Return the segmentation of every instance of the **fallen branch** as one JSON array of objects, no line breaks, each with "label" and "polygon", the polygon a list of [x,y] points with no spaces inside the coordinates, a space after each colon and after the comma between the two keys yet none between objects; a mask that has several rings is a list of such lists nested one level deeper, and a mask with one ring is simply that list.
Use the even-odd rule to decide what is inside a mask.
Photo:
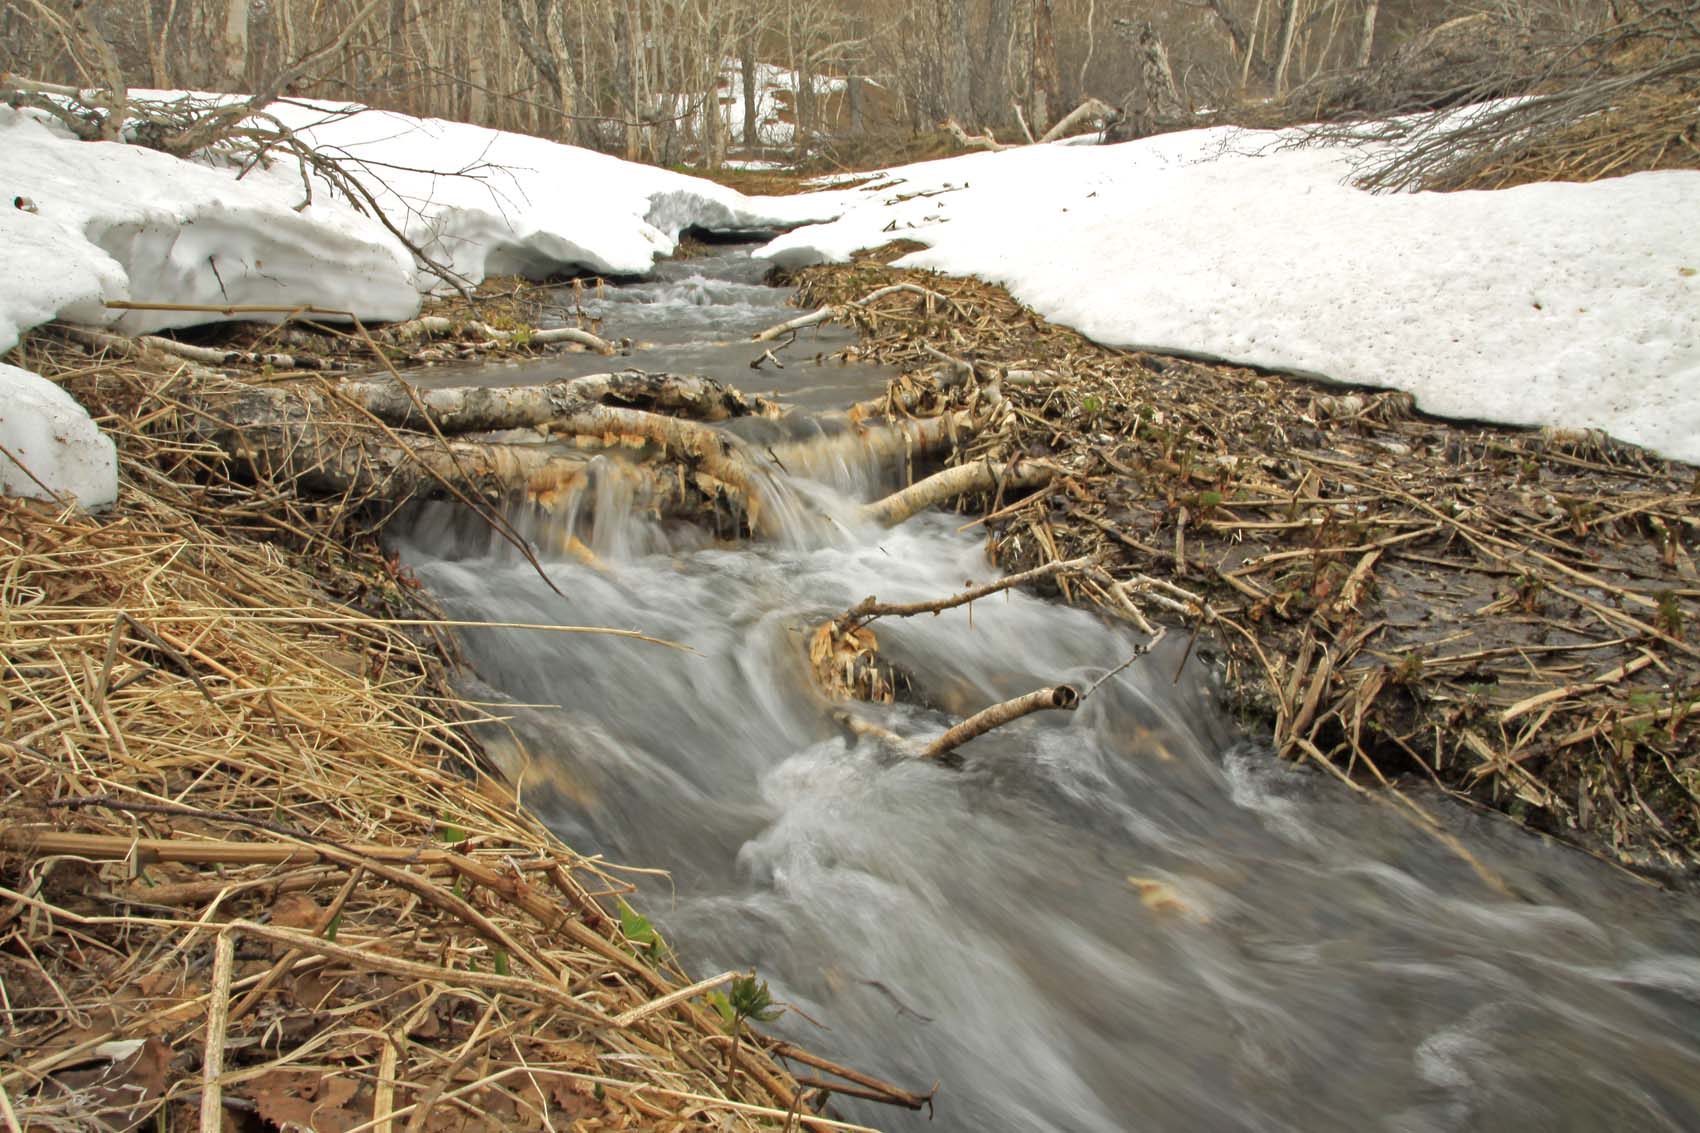
[{"label": "fallen branch", "polygon": [[905,604],[883,604],[874,597],[865,598],[843,616],[843,620],[864,622],[882,616],[911,616],[923,613],[936,613],[970,603],[987,596],[1023,585],[1065,570],[1083,569],[1093,565],[1094,556],[1083,556],[1075,559],[1055,561],[1034,569],[1005,577],[999,580],[943,599]]},{"label": "fallen branch", "polygon": [[291,370],[321,370],[335,367],[327,364],[325,359],[312,355],[300,355],[277,353],[263,353],[198,346],[158,336],[146,335],[136,339],[143,346],[183,359],[203,364],[217,366],[241,364]]},{"label": "fallen branch", "polygon": [[1090,118],[1110,119],[1118,115],[1119,111],[1100,100],[1095,98],[1088,98],[1050,128],[1039,140],[1041,144],[1053,142],[1066,137],[1071,130]]},{"label": "fallen branch", "polygon": [[784,322],[752,335],[751,342],[771,341],[786,334],[825,322],[856,309],[864,309],[881,299],[894,294],[909,293],[924,297],[928,302],[930,312],[933,303],[947,304],[952,301],[941,293],[910,283],[900,283],[880,288],[859,300],[828,306]]},{"label": "fallen branch", "polygon": [[888,526],[900,524],[926,508],[971,492],[1031,488],[1046,484],[1054,474],[1053,467],[1035,461],[1018,459],[1006,465],[997,465],[987,461],[961,465],[941,471],[882,499],[863,506],[860,510],[862,519]]},{"label": "fallen branch", "polygon": [[[373,427],[361,428],[322,391],[297,387],[250,387],[198,396],[185,406],[194,416],[194,433],[264,479],[296,482],[307,492],[396,503],[440,493],[446,484],[485,498],[524,495],[545,503],[588,481],[590,460],[597,454],[554,444],[509,444],[444,439],[412,432],[394,440]],[[695,501],[672,472],[633,466],[640,502],[664,514],[689,514]]]},{"label": "fallen branch", "polygon": [[596,374],[534,386],[512,387],[452,387],[408,390],[401,382],[378,380],[342,383],[338,391],[391,425],[413,429],[425,429],[427,420],[446,432],[457,433],[533,428],[557,422],[593,403],[611,403],[711,422],[752,415],[775,416],[780,409],[766,400],[749,400],[734,389],[707,378],[632,370],[613,374]]},{"label": "fallen branch", "polygon": [[941,126],[956,142],[960,148],[1001,152],[1015,147],[998,142],[989,131],[982,135],[971,135],[952,117],[945,120]]},{"label": "fallen branch", "polygon": [[987,732],[1038,711],[1047,710],[1072,711],[1078,706],[1081,694],[1072,686],[1064,684],[1035,691],[992,706],[979,712],[951,728],[920,752],[919,759],[935,760]]},{"label": "fallen branch", "polygon": [[501,330],[479,320],[461,321],[442,316],[425,316],[386,328],[377,336],[386,341],[401,343],[427,338],[465,334],[484,339],[487,343],[543,346],[566,342],[583,345],[604,355],[612,355],[618,352],[617,346],[587,331],[566,327],[537,330]]},{"label": "fallen branch", "polygon": [[794,441],[768,447],[765,451],[772,460],[793,473],[804,472],[837,459],[846,448],[859,460],[889,461],[902,457],[921,457],[954,449],[977,431],[978,425],[966,412],[952,412],[929,418],[894,419],[879,424],[859,423],[837,435]]}]

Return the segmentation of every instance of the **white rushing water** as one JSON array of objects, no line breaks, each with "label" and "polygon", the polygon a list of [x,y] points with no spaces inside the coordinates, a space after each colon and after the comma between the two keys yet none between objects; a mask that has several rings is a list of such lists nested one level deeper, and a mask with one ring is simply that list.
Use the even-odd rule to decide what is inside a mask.
[{"label": "white rushing water", "polygon": [[[937,1118],[842,1102],[843,1113],[888,1129],[987,1130],[1700,1129],[1700,958],[1693,905],[1584,856],[1436,799],[1421,800],[1459,841],[1449,846],[1385,805],[1278,761],[1219,714],[1209,664],[1174,644],[1136,662],[1071,714],[1043,713],[971,742],[957,771],[908,759],[873,740],[848,738],[810,687],[804,639],[815,626],[871,593],[888,602],[937,598],[992,578],[981,533],[952,516],[926,515],[890,532],[856,526],[844,491],[875,492],[877,478],[846,461],[803,493],[839,519],[786,539],[728,546],[629,514],[613,474],[562,519],[521,516],[561,594],[550,591],[514,551],[442,506],[425,509],[398,539],[401,554],[457,618],[627,627],[692,646],[691,654],[626,640],[492,629],[463,635],[484,698],[501,698],[534,767],[521,782],[525,800],[581,851],[669,872],[670,880],[634,873],[643,907],[698,974],[752,966],[794,1010],[774,1028],[826,1055],[923,1091],[938,1081]],[[985,704],[1063,680],[1084,688],[1133,653],[1139,638],[1084,611],[1009,593],[937,616],[876,622],[883,653],[917,674],[936,706],[865,709],[888,729],[923,742]],[[601,571],[560,553],[566,523],[605,560]]]}]

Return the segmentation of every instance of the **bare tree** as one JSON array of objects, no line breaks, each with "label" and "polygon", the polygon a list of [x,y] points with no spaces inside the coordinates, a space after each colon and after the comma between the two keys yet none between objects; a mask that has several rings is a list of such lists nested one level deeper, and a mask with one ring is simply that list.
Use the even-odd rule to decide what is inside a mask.
[{"label": "bare tree", "polygon": [[1369,66],[1372,57],[1377,19],[1380,5],[1379,0],[1365,0],[1362,17],[1359,46],[1355,62],[1357,67],[1362,68]]},{"label": "bare tree", "polygon": [[970,126],[974,126],[970,69],[968,0],[940,0],[944,55],[940,62],[944,76],[944,113]]}]

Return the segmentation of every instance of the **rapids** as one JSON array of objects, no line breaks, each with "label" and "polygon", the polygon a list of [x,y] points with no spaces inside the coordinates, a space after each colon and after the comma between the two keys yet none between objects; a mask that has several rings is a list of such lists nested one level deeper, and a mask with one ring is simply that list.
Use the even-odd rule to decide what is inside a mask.
[{"label": "rapids", "polygon": [[[936,1118],[839,1100],[840,1114],[882,1128],[950,1131],[1700,1129],[1700,921],[1693,904],[1583,855],[1419,792],[1456,844],[1306,768],[1283,764],[1218,709],[1212,664],[1173,639],[1102,686],[1076,713],[1042,713],[970,743],[961,770],[920,763],[842,731],[810,688],[803,642],[811,628],[871,593],[888,602],[938,598],[993,577],[979,530],[934,513],[888,531],[858,526],[852,504],[893,485],[895,470],[864,468],[842,444],[774,488],[833,520],[794,524],[784,537],[731,547],[630,514],[616,466],[566,515],[518,515],[563,598],[547,589],[516,553],[445,506],[429,506],[394,536],[403,558],[458,619],[628,627],[691,646],[693,654],[627,640],[502,629],[466,630],[462,643],[479,677],[472,696],[499,704],[533,764],[520,784],[527,803],[579,850],[667,873],[632,872],[636,898],[697,975],[751,966],[793,1010],[771,1028],[835,1059],[923,1091],[938,1082]],[[889,730],[923,741],[985,704],[1061,680],[1084,688],[1134,653],[1138,637],[1085,611],[1008,593],[941,615],[876,622],[883,652],[921,675],[938,708],[865,709]],[[606,571],[553,551],[570,529],[594,548]],[[691,334],[726,334],[711,311]]]}]

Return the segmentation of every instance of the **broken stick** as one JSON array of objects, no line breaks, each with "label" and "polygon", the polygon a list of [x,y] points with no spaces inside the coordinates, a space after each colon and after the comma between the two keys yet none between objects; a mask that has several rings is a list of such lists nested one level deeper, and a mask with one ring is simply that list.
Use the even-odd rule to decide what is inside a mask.
[{"label": "broken stick", "polygon": [[896,526],[930,506],[972,492],[1032,488],[1048,482],[1054,476],[1052,467],[1033,460],[1015,460],[1004,466],[982,461],[949,468],[928,477],[882,499],[863,506],[860,510],[861,518],[887,526]]},{"label": "broken stick", "polygon": [[1064,684],[1034,691],[989,707],[949,729],[920,753],[922,759],[935,760],[987,732],[1037,711],[1054,710],[1073,711],[1080,703],[1080,693],[1072,686]]}]

